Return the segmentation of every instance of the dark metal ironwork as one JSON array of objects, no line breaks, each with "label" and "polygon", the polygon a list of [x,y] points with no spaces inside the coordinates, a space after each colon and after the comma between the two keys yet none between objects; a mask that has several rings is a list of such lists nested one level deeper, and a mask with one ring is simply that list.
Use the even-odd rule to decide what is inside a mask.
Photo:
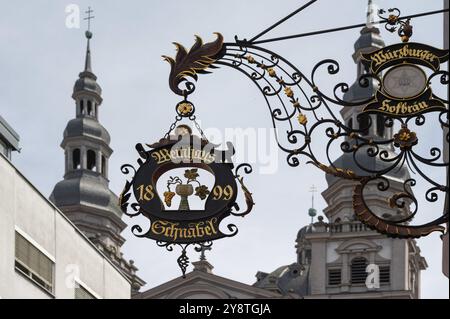
[{"label": "dark metal ironwork", "polygon": [[403,42],[408,42],[413,33],[413,28],[410,22],[411,17],[404,20],[406,21],[400,20],[401,12],[398,8],[391,8],[386,11],[390,14],[386,17],[382,16],[387,12],[383,9],[378,10],[378,16],[381,20],[381,23],[385,22],[385,29],[392,33],[398,30],[398,34],[401,38]]},{"label": "dark metal ironwork", "polygon": [[[254,41],[249,41],[253,45],[281,41],[306,37],[318,35],[343,31],[352,29],[365,27],[367,24],[366,22],[362,23],[346,26],[315,31],[304,33],[285,36]],[[406,20],[421,17],[427,16],[449,12],[449,9],[440,9],[442,10],[437,10],[416,14],[406,16],[398,18],[398,21]],[[382,19],[381,21],[376,21],[371,24],[376,25],[386,23],[386,21]],[[246,39],[240,41],[247,43]]]},{"label": "dark metal ironwork", "polygon": [[[445,170],[450,164],[443,159],[442,148],[429,146],[428,157],[415,151],[420,138],[413,130],[414,126],[418,131],[426,122],[438,123],[443,128],[448,128],[448,99],[433,94],[430,83],[434,79],[439,79],[439,84],[449,86],[449,72],[440,69],[440,64],[448,61],[448,51],[439,50],[419,44],[408,44],[421,52],[425,50],[436,58],[432,63],[423,57],[408,56],[408,47],[392,46],[385,49],[394,50],[404,50],[404,57],[385,64],[384,69],[395,66],[401,61],[410,64],[408,72],[424,72],[414,64],[426,66],[430,71],[424,80],[424,87],[414,99],[415,105],[388,105],[388,112],[375,107],[389,98],[402,104],[402,99],[386,96],[388,87],[381,74],[382,68],[372,68],[369,60],[365,62],[367,71],[359,79],[359,86],[364,89],[375,83],[380,89],[364,101],[351,102],[342,97],[351,88],[348,83],[341,82],[335,85],[330,95],[324,91],[319,83],[319,75],[324,68],[330,77],[337,75],[340,70],[339,63],[332,59],[322,60],[314,66],[310,75],[306,76],[293,64],[278,54],[248,41],[235,38],[235,42],[223,43],[221,35],[217,33],[217,40],[204,45],[198,37],[192,51],[179,50],[175,60],[166,58],[172,66],[169,82],[173,92],[186,98],[195,91],[195,86],[187,77],[197,80],[196,73],[205,73],[207,68],[225,66],[243,73],[258,87],[268,107],[279,148],[286,153],[288,164],[293,167],[299,166],[301,158],[328,174],[355,182],[353,198],[356,216],[373,229],[393,237],[409,238],[424,236],[434,231],[444,232],[445,228],[440,225],[448,221],[448,212],[431,222],[415,226],[409,224],[418,211],[419,202],[412,190],[416,183],[416,175],[429,185],[424,197],[427,202],[435,202],[442,196],[449,193],[448,180],[443,183],[423,172],[423,167],[433,167]],[[405,43],[413,33],[407,16],[401,19],[399,9],[390,9],[391,17],[383,19],[392,33],[397,29]],[[357,128],[338,119],[336,107],[354,108],[360,111]],[[383,216],[371,205],[369,193],[374,191],[383,192],[387,198],[385,212],[390,212],[389,217]],[[340,167],[335,165],[334,151],[338,148],[351,158],[352,167]],[[328,139],[324,154],[315,151],[313,141],[324,134]],[[378,125],[388,130],[401,129],[393,136],[367,134]],[[406,177],[401,183],[396,176],[403,173]],[[407,168],[414,174],[414,178],[408,175]],[[200,61],[198,52],[205,52]],[[202,65],[198,72],[194,65]],[[427,13],[410,16],[423,16]],[[447,144],[450,137],[446,134]],[[278,131],[286,133],[281,136]],[[289,38],[282,37],[275,40]],[[440,10],[433,13],[446,11]]]},{"label": "dark metal ironwork", "polygon": [[283,23],[292,17],[305,9],[316,2],[318,1],[316,0],[311,0],[299,8],[280,20],[275,23],[251,39],[249,42],[252,43],[258,39],[262,36],[275,28],[279,25]]},{"label": "dark metal ironwork", "polygon": [[[157,245],[171,251],[177,246],[181,248],[181,255],[176,259],[184,278],[189,262],[186,249],[191,245],[199,252],[206,247],[211,247],[213,240],[235,236],[239,230],[235,224],[228,223],[221,230],[222,221],[229,216],[245,217],[251,211],[254,204],[252,195],[243,182],[242,172],[249,175],[252,170],[250,164],[241,164],[235,167],[231,159],[234,149],[231,143],[227,143],[228,150],[219,150],[205,139],[193,135],[189,125],[176,125],[183,117],[191,120],[203,136],[203,133],[195,118],[193,104],[184,99],[177,107],[177,117],[164,138],[146,148],[141,144],[135,145],[140,157],[137,161],[139,166],[136,170],[132,165],[126,164],[121,167],[122,173],[131,177],[126,183],[119,200],[121,211],[130,217],[145,216],[151,223],[146,231],[139,225],[133,225],[131,231],[136,237],[149,238],[157,241]],[[214,184],[209,188],[202,180],[208,171],[214,178]],[[190,209],[189,198],[196,198],[205,208]],[[240,186],[242,197],[246,204],[246,209],[242,211],[237,202],[239,190],[238,185]],[[172,199],[178,195],[180,199],[178,209],[172,209]],[[164,174],[177,169],[184,169],[184,173],[181,177],[177,172],[168,177]],[[162,185],[165,191],[158,191],[157,185],[159,180],[164,180]],[[130,202],[133,193],[136,202]]]}]

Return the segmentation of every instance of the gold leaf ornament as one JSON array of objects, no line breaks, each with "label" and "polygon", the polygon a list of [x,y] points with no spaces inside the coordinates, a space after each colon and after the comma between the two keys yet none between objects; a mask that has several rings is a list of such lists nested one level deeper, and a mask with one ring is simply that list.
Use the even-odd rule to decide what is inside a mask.
[{"label": "gold leaf ornament", "polygon": [[197,180],[195,179],[199,176],[198,172],[198,169],[187,169],[189,170],[185,170],[185,172],[184,177],[188,179],[189,180]]},{"label": "gold leaf ornament", "polygon": [[298,120],[301,125],[306,125],[308,121],[307,116],[302,113],[301,112],[298,116]]},{"label": "gold leaf ornament", "polygon": [[176,47],[177,51],[175,58],[163,55],[163,59],[169,63],[171,67],[169,78],[169,85],[171,89],[175,94],[183,96],[190,93],[193,89],[188,86],[183,90],[178,87],[183,82],[187,82],[187,77],[192,77],[196,82],[198,78],[197,74],[204,74],[211,73],[205,69],[212,68],[216,68],[213,63],[222,56],[223,40],[223,36],[219,33],[215,33],[217,37],[215,41],[204,44],[202,39],[196,35],[194,44],[188,52],[185,47],[178,43],[173,43]]},{"label": "gold leaf ornament", "polygon": [[208,188],[206,185],[202,185],[195,188],[195,195],[199,197],[202,200],[204,200],[210,192],[208,189]]},{"label": "gold leaf ornament", "polygon": [[294,94],[291,88],[290,87],[286,87],[284,90],[284,91],[286,95],[286,96],[290,98],[293,97]]}]

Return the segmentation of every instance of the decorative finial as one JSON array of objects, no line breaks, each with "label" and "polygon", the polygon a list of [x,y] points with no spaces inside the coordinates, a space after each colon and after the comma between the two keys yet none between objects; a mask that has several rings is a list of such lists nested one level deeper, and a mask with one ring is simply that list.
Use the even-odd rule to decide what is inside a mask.
[{"label": "decorative finial", "polygon": [[311,223],[313,223],[313,220],[316,215],[317,215],[317,211],[314,207],[314,195],[317,191],[317,188],[313,185],[312,185],[309,192],[313,193],[312,194],[312,205],[310,209],[309,208],[308,213],[311,218]]},{"label": "decorative finial", "polygon": [[372,28],[377,20],[377,5],[373,4],[372,0],[368,0],[367,12],[367,16],[366,25],[368,28]]},{"label": "decorative finial", "polygon": [[206,261],[205,251],[210,251],[212,248],[210,246],[206,246],[201,244],[201,248],[200,261]]},{"label": "decorative finial", "polygon": [[91,39],[93,34],[92,33],[90,29],[91,23],[91,19],[93,19],[96,17],[91,15],[94,11],[90,9],[92,8],[90,7],[89,6],[87,11],[84,12],[87,14],[87,17],[83,19],[88,21],[88,28],[86,32],[85,33],[87,39]]}]

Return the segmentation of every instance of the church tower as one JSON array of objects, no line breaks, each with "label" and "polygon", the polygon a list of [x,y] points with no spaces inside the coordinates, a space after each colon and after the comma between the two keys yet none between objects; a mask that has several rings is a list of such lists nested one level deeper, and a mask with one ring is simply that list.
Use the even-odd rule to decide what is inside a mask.
[{"label": "church tower", "polygon": [[[353,182],[327,175],[328,187],[322,194],[328,206],[324,210],[328,223],[321,221],[314,224],[315,232],[298,239],[298,243],[308,239],[312,252],[310,273],[311,283],[311,296],[334,296],[358,294],[365,298],[420,298],[420,271],[426,268],[426,261],[421,255],[415,240],[392,239],[369,229],[355,218],[352,203]],[[384,42],[381,37],[379,29],[373,26],[376,11],[371,0],[369,0],[366,26],[361,30],[360,35],[354,46],[353,59],[357,66],[357,79],[344,96],[344,101],[357,102],[370,98],[377,89],[377,82],[373,79],[366,88],[361,87],[358,82],[359,77],[367,72],[360,60],[361,53],[370,52],[384,47]],[[361,107],[344,107],[340,113],[347,125],[363,131],[359,134],[376,140],[392,138],[392,127],[386,129],[384,116],[360,116]],[[384,218],[393,219],[401,217],[409,212],[387,208],[386,198],[394,193],[402,190],[404,180],[410,177],[408,171],[405,167],[386,176],[391,182],[391,193],[378,191],[374,188],[367,201],[371,207],[380,207],[376,213]],[[352,158],[352,154],[343,154],[333,163],[338,167],[350,169],[357,173],[368,174],[361,171]],[[366,268],[370,263],[378,266],[379,289],[367,287],[365,282],[367,277]],[[364,166],[373,169],[379,169],[386,164],[375,157],[371,158],[362,153]],[[395,151],[392,145],[386,145],[384,150],[393,156]]]},{"label": "church tower", "polygon": [[75,118],[69,121],[65,129],[61,146],[64,150],[65,156],[65,170],[64,179],[56,184],[52,193],[50,199],[95,245],[120,269],[125,273],[132,283],[132,291],[138,291],[145,282],[135,275],[137,270],[132,260],[128,261],[123,258],[123,253],[119,250],[126,240],[120,235],[127,225],[121,219],[122,213],[118,205],[118,197],[109,189],[108,170],[108,162],[113,151],[110,146],[110,136],[108,132],[99,122],[99,112],[102,101],[102,90],[92,69],[90,43],[93,34],[86,30],[87,46],[84,67],[74,85],[72,97],[75,102]]},{"label": "church tower", "polygon": [[[427,265],[415,240],[393,239],[371,230],[356,219],[353,210],[352,197],[354,182],[326,175],[328,187],[322,194],[328,206],[323,210],[328,220],[319,215],[318,221],[302,228],[298,233],[296,241],[297,255],[297,263],[282,267],[270,274],[258,272],[256,287],[287,292],[294,292],[305,298],[404,298],[411,299],[420,298],[420,271],[426,269]],[[360,54],[376,50],[385,46],[379,31],[373,24],[376,11],[371,0],[369,0],[367,22],[354,46],[353,59],[357,66],[357,79],[344,96],[344,100],[351,102],[363,101],[371,97],[377,89],[377,81],[371,81],[368,87],[360,87],[358,80],[366,71],[360,60]],[[376,140],[390,138],[392,134],[392,128],[385,128],[385,119],[381,116],[364,117],[360,116],[363,106],[345,107],[340,111],[343,119],[348,126],[361,130],[361,135]],[[386,198],[393,193],[379,193],[374,189],[367,200],[370,206],[381,207],[376,213],[385,218],[397,218],[409,212],[386,208]],[[355,163],[351,154],[344,153],[333,163],[337,168],[352,169],[355,173],[365,174]],[[409,171],[405,168],[386,176],[390,181],[393,192],[402,190],[403,181],[409,177]],[[376,265],[378,270],[379,287],[367,287],[366,282],[368,274],[366,270],[369,264]],[[358,159],[366,167],[380,169],[384,163],[363,153]],[[393,155],[394,149],[389,144],[384,150]]]}]

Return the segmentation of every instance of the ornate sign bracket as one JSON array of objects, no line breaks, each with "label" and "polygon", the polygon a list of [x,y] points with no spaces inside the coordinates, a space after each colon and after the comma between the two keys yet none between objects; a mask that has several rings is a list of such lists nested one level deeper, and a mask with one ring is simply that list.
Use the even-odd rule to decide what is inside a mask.
[{"label": "ornate sign bracket", "polygon": [[[397,31],[403,42],[360,56],[366,71],[361,76],[358,84],[361,89],[377,87],[373,96],[362,101],[351,102],[342,96],[349,91],[350,85],[342,82],[335,85],[331,94],[327,94],[320,88],[318,75],[325,68],[329,76],[336,76],[340,70],[339,62],[331,59],[322,60],[314,66],[309,77],[279,54],[236,37],[234,42],[223,43],[223,36],[216,32],[217,40],[205,44],[198,36],[190,51],[175,43],[178,51],[175,59],[163,57],[172,65],[168,84],[174,93],[183,97],[185,101],[195,90],[195,85],[189,78],[197,81],[197,74],[210,73],[212,69],[225,66],[243,73],[258,87],[268,107],[274,128],[287,132],[285,138],[276,134],[278,147],[287,154],[287,163],[293,167],[299,166],[301,159],[336,177],[354,181],[353,206],[357,217],[371,228],[392,237],[413,238],[425,236],[434,231],[445,232],[442,224],[448,222],[448,212],[427,223],[420,225],[409,225],[418,210],[419,202],[413,191],[419,177],[428,185],[424,198],[427,202],[434,202],[450,193],[448,180],[442,182],[424,172],[423,168],[431,167],[442,171],[442,175],[449,166],[443,155],[443,149],[420,139],[413,127],[418,130],[427,123],[434,123],[442,129],[448,129],[448,98],[437,96],[431,81],[448,88],[450,74],[439,67],[449,59],[449,52],[419,43],[408,42],[413,33],[410,20],[403,21],[399,9],[389,9],[389,17],[382,17],[385,11],[379,10],[380,17],[386,24],[386,29],[391,32]],[[359,110],[357,123],[343,123],[337,114],[336,107],[353,108]],[[371,205],[370,196],[372,192],[383,192],[387,200],[384,215]],[[335,144],[349,158],[350,167],[338,166],[332,157]],[[322,157],[313,150],[315,140],[323,131],[327,139],[326,152]],[[429,146],[427,155],[419,154],[416,147],[421,141],[423,146]],[[367,133],[377,129],[383,132],[397,130],[397,134],[371,134]],[[445,141],[449,142],[448,132]]]}]

